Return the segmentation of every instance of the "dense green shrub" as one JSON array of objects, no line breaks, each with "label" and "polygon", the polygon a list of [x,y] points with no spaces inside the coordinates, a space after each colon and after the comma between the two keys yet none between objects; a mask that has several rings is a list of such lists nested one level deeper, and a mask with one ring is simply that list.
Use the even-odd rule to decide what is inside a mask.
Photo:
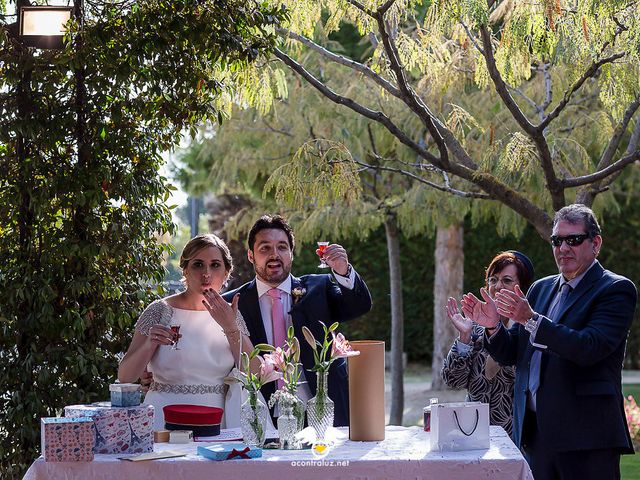
[{"label": "dense green shrub", "polygon": [[162,161],[159,153],[178,143],[183,130],[221,115],[215,106],[224,86],[214,76],[223,62],[240,68],[272,46],[273,35],[263,35],[263,25],[277,22],[282,10],[267,11],[257,3],[237,0],[152,2],[88,3],[82,30],[72,24],[69,44],[61,51],[37,51],[23,47],[15,36],[15,28],[0,22],[0,380],[0,478],[18,478],[39,452],[39,417],[60,415],[63,405],[107,399],[108,384],[115,380],[118,356],[128,345],[133,322],[153,293],[147,284],[160,282],[164,273],[160,260],[167,249],[159,244],[157,236],[172,229],[169,207],[165,206],[170,190],[158,172]]}]

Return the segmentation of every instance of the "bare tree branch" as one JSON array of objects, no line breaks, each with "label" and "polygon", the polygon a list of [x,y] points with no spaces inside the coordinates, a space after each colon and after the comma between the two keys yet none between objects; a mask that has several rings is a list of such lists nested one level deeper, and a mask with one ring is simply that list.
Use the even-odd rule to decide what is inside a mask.
[{"label": "bare tree branch", "polygon": [[466,24],[467,23],[460,21],[462,22],[460,22],[464,29],[468,37],[476,49],[484,56],[484,51],[482,47],[479,44],[476,38],[475,38]]},{"label": "bare tree branch", "polygon": [[625,52],[621,52],[602,59],[597,62],[593,62],[585,72],[565,93],[563,99],[536,128],[541,131],[547,128],[550,123],[559,115],[569,102],[572,96],[584,83],[588,79],[594,76],[603,65],[610,63],[625,56]]},{"label": "bare tree branch", "polygon": [[635,100],[628,106],[620,122],[615,129],[612,137],[602,155],[598,164],[597,169],[599,170],[611,164],[613,157],[618,149],[624,135],[632,118],[640,106],[640,96],[637,96]]},{"label": "bare tree branch", "polygon": [[398,51],[394,41],[387,32],[386,23],[383,15],[376,15],[375,17],[382,40],[391,68],[395,75],[398,87],[403,94],[401,98],[409,107],[422,121],[437,145],[440,153],[440,158],[439,162],[433,164],[441,168],[445,164],[449,162],[447,147],[436,124],[439,123],[436,117],[432,114],[419,96],[414,91],[409,84],[406,77],[406,73],[400,62]]},{"label": "bare tree branch", "polygon": [[294,137],[295,136],[288,131],[283,129],[281,129],[271,126],[268,122],[265,117],[265,119],[263,119],[263,122],[269,131],[286,136],[290,137]]},{"label": "bare tree branch", "polygon": [[[612,164],[614,156],[619,147],[623,137],[627,130],[629,124],[640,106],[640,94],[627,108],[620,122],[616,127],[611,138],[600,159],[596,168],[597,171],[604,171],[604,169]],[[621,168],[613,172],[606,178],[600,181],[596,181],[578,194],[577,199],[581,203],[588,205],[592,204],[596,194],[607,188],[620,174],[622,169],[627,164],[623,164]],[[638,129],[637,124],[624,155],[626,158],[634,153],[636,147],[631,144]]]},{"label": "bare tree branch", "polygon": [[638,149],[638,145],[640,141],[640,120],[637,120],[634,129],[628,144],[625,154],[629,154]]},{"label": "bare tree branch", "polygon": [[351,99],[337,94],[330,89],[309,72],[305,68],[282,51],[276,48],[274,51],[274,55],[286,64],[326,97],[335,103],[345,106],[366,117],[383,125],[399,140],[428,161],[437,166],[441,163],[440,159],[436,157],[411,139],[390,120],[384,113],[371,110],[363,106]]},{"label": "bare tree branch", "polygon": [[374,32],[369,32],[368,36],[367,36],[374,50],[376,49],[379,43],[379,42]]},{"label": "bare tree branch", "polygon": [[521,110],[513,98],[509,93],[507,84],[503,79],[497,67],[493,51],[491,34],[486,26],[482,26],[480,30],[484,52],[485,62],[497,92],[500,96],[504,103],[511,113],[513,117],[523,130],[531,136],[535,134],[535,128]]},{"label": "bare tree branch", "polygon": [[[370,122],[367,125],[367,130],[373,153],[375,158],[377,159],[381,158],[377,150],[373,133]],[[372,186],[372,191],[377,194],[377,189],[378,181],[382,179],[379,172],[375,172],[374,177],[374,183]]]},{"label": "bare tree branch", "polygon": [[383,15],[392,7],[396,0],[388,0],[386,3],[379,7],[376,13],[380,15]]},{"label": "bare tree branch", "polygon": [[375,12],[367,8],[361,3],[356,0],[346,0],[347,2],[356,8],[374,18]]},{"label": "bare tree branch", "polygon": [[631,153],[624,156],[606,168],[589,175],[568,179],[564,179],[560,182],[563,188],[572,188],[585,185],[596,182],[605,178],[612,174],[621,170],[626,166],[640,159],[640,150],[636,150]]},{"label": "bare tree branch", "polygon": [[525,94],[520,88],[516,88],[511,86],[508,86],[509,89],[516,93],[522,98],[533,108],[537,111],[540,109],[540,106],[532,99]]},{"label": "bare tree branch", "polygon": [[[552,101],[552,81],[549,69],[550,64],[544,61],[542,68],[544,78],[545,86],[545,99],[542,105],[542,110],[539,114],[544,115],[544,111],[548,108]],[[541,122],[543,119],[541,117]]]},{"label": "bare tree branch", "polygon": [[406,170],[379,165],[373,165],[354,159],[354,162],[368,169],[376,171],[386,171],[402,175],[410,178],[420,183],[424,184],[441,191],[465,198],[491,199],[491,198],[488,194],[477,192],[467,192],[434,183]]},{"label": "bare tree branch", "polygon": [[286,29],[278,28],[277,31],[280,35],[289,37],[301,43],[331,61],[348,67],[361,73],[374,81],[392,95],[398,98],[401,98],[401,92],[390,82],[365,65],[350,59],[341,55],[337,55],[307,38]]},{"label": "bare tree branch", "polygon": [[554,210],[561,208],[565,203],[564,191],[560,187],[559,181],[553,169],[552,157],[547,140],[544,136],[544,129],[539,130],[529,121],[508,91],[508,88],[501,75],[497,67],[493,51],[491,34],[486,26],[482,26],[480,29],[481,36],[484,47],[485,62],[497,92],[505,105],[521,128],[528,134],[536,146],[540,162],[551,197]]}]

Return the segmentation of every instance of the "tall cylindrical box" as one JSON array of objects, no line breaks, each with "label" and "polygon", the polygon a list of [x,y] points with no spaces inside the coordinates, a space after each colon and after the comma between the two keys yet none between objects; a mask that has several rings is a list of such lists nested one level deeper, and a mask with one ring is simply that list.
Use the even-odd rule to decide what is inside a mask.
[{"label": "tall cylindrical box", "polygon": [[385,350],[385,343],[381,341],[364,340],[349,342],[354,350],[360,351],[360,355],[348,357],[349,387],[349,402],[350,420],[349,439],[355,441],[377,441],[384,440],[385,436],[384,376]]}]

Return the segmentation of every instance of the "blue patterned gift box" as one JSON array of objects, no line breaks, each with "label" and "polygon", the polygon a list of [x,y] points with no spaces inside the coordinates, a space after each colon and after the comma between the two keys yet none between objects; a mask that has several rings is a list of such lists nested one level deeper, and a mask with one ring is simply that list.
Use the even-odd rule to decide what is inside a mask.
[{"label": "blue patterned gift box", "polygon": [[116,383],[109,386],[111,401],[111,405],[115,407],[131,407],[140,405],[140,400],[141,396],[139,384],[125,383]]},{"label": "blue patterned gift box", "polygon": [[48,417],[46,418],[41,418],[41,448],[42,454],[46,462],[79,462],[92,461],[94,458],[93,450],[95,438],[93,428],[93,419],[86,417]]},{"label": "blue patterned gift box", "polygon": [[93,422],[95,441],[94,453],[103,454],[148,453],[153,451],[153,425],[154,407],[150,405],[141,405],[133,407],[112,407],[109,402],[102,402],[97,404],[87,405],[79,405],[65,406],[65,417],[83,416],[92,418]]},{"label": "blue patterned gift box", "polygon": [[226,443],[219,443],[207,446],[198,446],[197,450],[197,454],[210,459],[220,461],[224,460],[243,459],[257,458],[262,457],[262,449],[257,447],[251,447],[243,443]]}]

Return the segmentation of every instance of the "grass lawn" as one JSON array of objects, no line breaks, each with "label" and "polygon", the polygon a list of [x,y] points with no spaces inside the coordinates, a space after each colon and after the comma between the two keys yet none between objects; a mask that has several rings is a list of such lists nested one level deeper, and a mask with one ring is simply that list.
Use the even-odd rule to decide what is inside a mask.
[{"label": "grass lawn", "polygon": [[621,468],[621,480],[635,480],[640,479],[640,459],[637,453],[634,455],[626,455],[622,456],[620,464]]},{"label": "grass lawn", "polygon": [[[625,455],[621,457],[621,478],[624,480],[635,480],[640,479],[640,456],[637,452],[635,455]],[[625,396],[631,395],[638,401],[640,401],[640,384],[625,384],[623,387],[623,392]]]}]

